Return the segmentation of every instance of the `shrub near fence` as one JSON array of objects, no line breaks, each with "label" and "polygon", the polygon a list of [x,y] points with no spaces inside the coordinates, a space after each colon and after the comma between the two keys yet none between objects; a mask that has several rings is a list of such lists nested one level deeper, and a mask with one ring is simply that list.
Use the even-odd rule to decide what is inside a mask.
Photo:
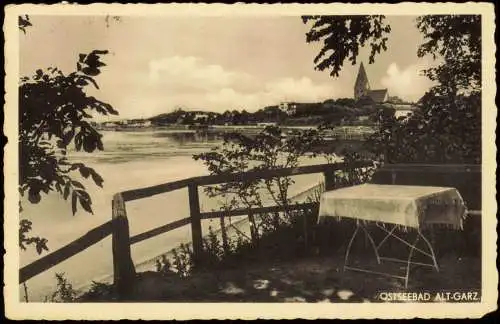
[{"label": "shrub near fence", "polygon": [[[317,225],[319,200],[322,193],[326,187],[325,183],[321,183],[309,190],[306,201],[309,207],[287,212],[278,212],[279,225],[271,224],[276,217],[276,213],[264,213],[253,216],[258,227],[264,224],[256,237],[251,237],[237,231],[234,236],[228,236],[229,249],[224,248],[223,235],[218,235],[212,230],[203,241],[205,262],[198,270],[224,269],[262,261],[274,261],[289,260],[314,255],[320,252],[325,252],[342,248],[352,231],[354,223],[349,221],[343,222],[328,222]],[[339,170],[333,171],[329,186],[339,188],[364,183],[371,177],[375,169],[371,163],[364,167]],[[166,256],[162,256],[158,261],[160,271],[168,273],[177,273],[182,278],[191,273],[192,262],[185,262],[192,257],[192,251],[183,245],[170,255],[171,260],[164,262]]]},{"label": "shrub near fence", "polygon": [[[111,234],[113,242],[114,283],[121,299],[127,299],[133,291],[133,283],[135,279],[135,268],[130,255],[130,249],[131,245],[155,236],[189,224],[192,229],[192,252],[193,264],[202,265],[205,257],[201,226],[201,219],[207,219],[251,214],[256,215],[274,215],[285,212],[289,215],[292,211],[303,210],[311,210],[318,205],[314,202],[283,206],[269,206],[250,209],[243,209],[230,211],[200,212],[198,193],[198,186],[218,184],[230,181],[252,181],[256,179],[265,179],[315,173],[323,173],[325,177],[325,186],[327,190],[335,188],[335,172],[373,166],[373,162],[357,161],[358,162],[323,164],[273,170],[266,170],[232,174],[196,177],[145,188],[126,191],[115,195],[112,204],[113,216],[111,221],[90,231],[85,235],[64,247],[20,269],[20,284],[32,277],[46,270],[91,246]],[[132,237],[129,236],[126,208],[126,202],[180,189],[185,187],[189,188],[190,207],[191,215],[188,217]],[[301,225],[306,225],[310,222],[302,222]],[[306,239],[305,244],[309,244]]]}]

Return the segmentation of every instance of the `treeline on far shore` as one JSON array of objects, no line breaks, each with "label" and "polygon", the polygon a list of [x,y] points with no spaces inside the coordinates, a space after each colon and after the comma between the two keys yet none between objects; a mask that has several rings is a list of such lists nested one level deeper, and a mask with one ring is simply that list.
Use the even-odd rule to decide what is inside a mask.
[{"label": "treeline on far shore", "polygon": [[395,113],[397,109],[403,109],[414,110],[414,105],[397,102],[376,103],[371,98],[367,97],[357,100],[349,98],[329,99],[323,102],[313,103],[299,103],[291,102],[278,105],[264,107],[253,113],[245,110],[227,110],[221,113],[199,110],[189,110],[178,108],[171,112],[157,115],[149,118],[133,119],[102,123],[97,126],[106,127],[119,127],[136,128],[168,126],[172,127],[181,126],[207,126],[224,125],[229,126],[234,125],[245,126],[270,124],[288,126],[316,126],[326,122],[341,125],[375,125],[377,121],[377,113],[381,110],[390,110]]}]

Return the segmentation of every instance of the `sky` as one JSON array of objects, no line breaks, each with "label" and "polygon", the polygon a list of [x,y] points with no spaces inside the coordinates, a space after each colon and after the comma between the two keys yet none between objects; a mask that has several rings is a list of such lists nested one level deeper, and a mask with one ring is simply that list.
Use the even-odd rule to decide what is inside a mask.
[{"label": "sky", "polygon": [[297,16],[192,17],[186,16],[153,17],[121,16],[120,21],[106,20],[104,16],[34,16],[30,17],[33,26],[28,29],[26,34],[20,33],[20,75],[31,76],[36,69],[56,66],[68,73],[74,71],[79,53],[88,53],[95,49],[107,49],[110,53],[101,59],[107,64],[97,78],[100,90],[87,90],[97,98],[109,103],[120,112],[120,118],[144,118],[171,111],[178,107],[188,110],[200,110],[221,112],[234,109],[252,112],[264,107],[286,101],[315,102],[333,98],[352,98],[354,83],[359,66],[359,62],[363,61],[372,89],[388,88],[389,95],[396,95],[406,100],[417,101],[432,84],[419,72],[434,62],[429,58],[417,58],[417,49],[423,40],[415,25],[415,16],[387,16],[392,29],[388,42],[388,51],[381,53],[373,64],[368,64],[369,47],[362,49],[355,67],[347,60],[338,78],[331,77],[328,71],[315,71],[313,60],[321,44],[307,44],[304,37],[309,27]]}]

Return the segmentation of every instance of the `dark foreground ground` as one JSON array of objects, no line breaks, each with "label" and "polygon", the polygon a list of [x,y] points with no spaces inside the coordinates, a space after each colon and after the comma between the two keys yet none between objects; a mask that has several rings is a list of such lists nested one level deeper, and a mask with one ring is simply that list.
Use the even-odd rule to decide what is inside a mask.
[{"label": "dark foreground ground", "polygon": [[[439,258],[440,272],[417,266],[412,269],[409,285],[405,290],[403,280],[376,275],[349,271],[343,273],[343,255],[335,256],[313,256],[293,261],[271,262],[247,265],[227,270],[207,271],[194,274],[189,278],[182,279],[174,275],[164,275],[154,272],[141,273],[133,301],[139,302],[311,302],[383,302],[380,293],[393,292],[429,293],[434,300],[437,292],[449,292],[457,298],[465,298],[459,292],[474,292],[469,297],[468,302],[479,301],[481,285],[480,270],[480,259],[476,257],[460,257],[450,254]],[[380,269],[404,274],[402,267],[394,263],[386,263]],[[449,299],[449,302],[460,301]]]}]

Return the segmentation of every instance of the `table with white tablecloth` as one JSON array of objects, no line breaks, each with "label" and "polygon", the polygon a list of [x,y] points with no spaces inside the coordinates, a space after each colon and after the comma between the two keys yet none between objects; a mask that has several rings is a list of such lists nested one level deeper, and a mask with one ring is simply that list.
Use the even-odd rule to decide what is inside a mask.
[{"label": "table with white tablecloth", "polygon": [[[347,247],[344,263],[344,269],[376,273],[368,270],[349,266],[348,262],[350,250],[353,242],[360,229],[364,232],[372,246],[378,263],[385,261],[405,262],[407,266],[405,276],[390,275],[405,280],[406,287],[409,277],[410,265],[415,264],[434,267],[437,272],[439,269],[431,242],[422,233],[422,228],[438,225],[447,226],[454,229],[461,229],[466,212],[465,204],[459,192],[453,188],[443,187],[364,184],[325,192],[321,195],[318,223],[329,217],[355,219],[357,225]],[[394,238],[410,247],[409,255],[407,261],[380,255],[379,251],[383,244]],[[373,222],[378,229],[385,231],[385,237],[376,244],[366,224]],[[396,229],[414,229],[416,233],[414,241],[409,243],[407,239],[396,234]],[[432,263],[413,262],[412,258],[415,251],[420,253],[430,258]],[[421,238],[424,242],[427,251],[416,246]]]}]

